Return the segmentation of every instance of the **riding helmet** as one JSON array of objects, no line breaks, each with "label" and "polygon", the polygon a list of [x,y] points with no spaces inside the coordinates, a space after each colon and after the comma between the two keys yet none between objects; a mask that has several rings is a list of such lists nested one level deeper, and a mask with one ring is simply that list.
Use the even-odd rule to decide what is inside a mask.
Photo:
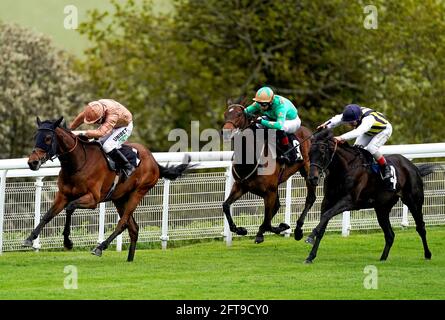
[{"label": "riding helmet", "polygon": [[346,106],[343,112],[342,119],[342,121],[346,122],[359,121],[362,114],[361,107],[358,105],[354,104],[350,104]]},{"label": "riding helmet", "polygon": [[253,100],[260,103],[269,103],[273,100],[274,96],[274,94],[273,90],[269,87],[261,87],[257,92],[254,99]]}]

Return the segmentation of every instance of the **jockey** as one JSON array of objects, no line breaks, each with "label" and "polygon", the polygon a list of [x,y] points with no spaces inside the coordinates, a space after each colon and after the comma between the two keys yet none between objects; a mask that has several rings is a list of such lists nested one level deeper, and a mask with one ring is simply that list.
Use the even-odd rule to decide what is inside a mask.
[{"label": "jockey", "polygon": [[392,126],[382,113],[354,104],[350,104],[345,107],[343,114],[339,114],[335,116],[328,121],[317,127],[317,129],[326,128],[333,128],[345,123],[351,125],[354,129],[340,136],[333,137],[339,143],[343,143],[344,141],[356,138],[355,145],[358,146],[363,147],[372,154],[377,163],[379,164],[383,180],[388,181],[392,176],[390,167],[388,166],[385,158],[379,151],[380,147],[385,144],[392,134]]},{"label": "jockey", "polygon": [[295,160],[299,161],[303,160],[299,149],[299,145],[294,134],[301,126],[301,121],[298,115],[298,111],[291,101],[284,97],[275,94],[270,87],[262,87],[257,92],[253,99],[255,102],[246,108],[244,113],[260,115],[256,120],[258,127],[263,128],[276,129],[278,141],[282,147],[281,157],[286,163],[290,164]]},{"label": "jockey", "polygon": [[123,171],[124,175],[128,178],[135,170],[134,167],[119,150],[124,142],[127,141],[132,132],[133,128],[132,115],[128,109],[116,101],[109,99],[102,99],[97,101],[93,101],[87,104],[84,109],[75,119],[70,125],[70,129],[73,130],[80,126],[82,123],[89,124],[100,124],[100,128],[93,130],[87,130],[85,134],[88,138],[97,138],[102,145],[105,152]]}]

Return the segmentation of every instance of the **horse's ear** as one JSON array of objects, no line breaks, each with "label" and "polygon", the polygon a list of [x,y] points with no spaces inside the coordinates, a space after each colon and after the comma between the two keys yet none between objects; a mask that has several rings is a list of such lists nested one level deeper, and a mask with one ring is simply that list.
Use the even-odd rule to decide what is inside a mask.
[{"label": "horse's ear", "polygon": [[228,98],[226,104],[227,102],[227,106],[231,106],[233,103],[234,105],[233,100],[232,98]]},{"label": "horse's ear", "polygon": [[240,101],[240,104],[244,106],[246,105],[247,101],[247,96],[243,96]]},{"label": "horse's ear", "polygon": [[54,128],[60,127],[59,126],[63,120],[64,119],[63,116],[59,118],[54,124]]},{"label": "horse's ear", "polygon": [[37,115],[36,120],[38,127],[42,126],[41,125],[41,121],[39,117]]}]

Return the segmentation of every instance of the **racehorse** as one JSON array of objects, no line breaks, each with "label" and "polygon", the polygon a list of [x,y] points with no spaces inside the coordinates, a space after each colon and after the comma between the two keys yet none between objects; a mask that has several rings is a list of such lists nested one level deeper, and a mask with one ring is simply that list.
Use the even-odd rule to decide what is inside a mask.
[{"label": "racehorse", "polygon": [[400,199],[409,209],[416,223],[416,230],[420,236],[423,244],[425,259],[431,259],[431,253],[427,245],[425,225],[422,213],[422,208],[424,200],[424,191],[422,178],[434,171],[435,165],[427,164],[417,166],[402,155],[386,155],[387,162],[395,168],[395,190],[389,190],[378,173],[373,172],[372,155],[362,148],[350,146],[346,143],[338,144],[333,138],[332,130],[326,129],[314,135],[309,155],[311,161],[309,179],[314,186],[318,185],[320,175],[326,172],[324,183],[324,196],[321,207],[321,216],[319,224],[313,230],[306,242],[313,245],[312,249],[305,262],[310,264],[316,256],[319,245],[330,219],[334,216],[345,211],[355,210],[373,207],[377,215],[378,222],[384,233],[385,245],[380,261],[386,261],[395,236],[390,223],[389,215],[392,208]]},{"label": "racehorse", "polygon": [[[265,153],[272,154],[264,150],[271,147],[267,145],[267,139],[261,141],[263,145],[261,150],[257,150],[256,143],[245,143],[240,151],[235,148],[235,156],[232,167],[232,174],[234,178],[234,182],[230,194],[223,204],[223,210],[228,221],[231,231],[239,235],[247,235],[247,230],[243,227],[237,227],[232,218],[230,211],[230,205],[246,193],[250,192],[264,199],[264,219],[256,235],[255,243],[260,243],[264,241],[264,233],[269,230],[277,235],[291,227],[283,222],[277,227],[271,226],[271,221],[280,208],[278,189],[279,184],[283,183],[298,170],[306,181],[307,193],[304,209],[297,222],[294,232],[294,236],[296,240],[300,240],[303,236],[302,228],[306,216],[316,199],[315,186],[309,183],[307,178],[309,170],[309,158],[308,154],[310,146],[310,138],[312,134],[305,126],[297,130],[296,135],[300,143],[300,149],[304,160],[290,165],[283,164],[271,158],[268,159],[268,166],[276,168],[268,174],[259,174],[261,157],[264,157]],[[253,135],[256,140],[256,125],[251,117],[244,112],[245,107],[240,104],[230,104],[224,114],[225,122],[223,126],[224,141],[232,139],[235,135],[240,134],[245,130],[250,128],[254,133]],[[255,155],[253,162],[245,161],[250,153]],[[241,158],[243,161],[236,161]]]},{"label": "racehorse", "polygon": [[70,231],[71,217],[76,208],[87,209],[95,209],[100,202],[111,200],[117,209],[120,219],[113,233],[91,252],[99,257],[114,239],[127,228],[130,236],[130,245],[127,261],[133,261],[138,237],[138,226],[133,216],[134,211],[146,193],[155,186],[159,178],[175,179],[183,174],[189,166],[190,158],[186,159],[185,163],[176,166],[164,167],[158,164],[150,151],[140,144],[133,143],[125,144],[137,150],[140,162],[135,171],[128,179],[124,180],[114,171],[110,169],[100,143],[85,141],[65,127],[61,125],[63,117],[55,121],[41,121],[37,118],[38,129],[35,138],[35,146],[27,161],[31,170],[38,170],[48,160],[58,157],[62,166],[57,180],[58,188],[53,204],[43,217],[38,225],[24,242],[23,246],[32,247],[33,240],[37,238],[43,227],[65,208],[66,212],[66,221],[63,233],[64,237],[64,247],[69,250],[73,248],[73,244],[69,237]]}]

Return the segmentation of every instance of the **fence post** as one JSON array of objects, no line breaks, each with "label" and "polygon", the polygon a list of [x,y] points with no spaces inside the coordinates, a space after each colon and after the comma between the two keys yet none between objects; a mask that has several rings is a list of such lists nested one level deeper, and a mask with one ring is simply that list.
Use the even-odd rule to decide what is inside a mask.
[{"label": "fence post", "polygon": [[[121,252],[122,250],[122,237],[123,233],[122,233],[118,235],[116,239],[116,250],[117,252]],[[117,222],[119,222],[120,218],[119,214],[117,214]]]},{"label": "fence post", "polygon": [[4,218],[5,198],[6,182],[6,178],[7,170],[3,170],[1,171],[0,172],[0,255],[2,254],[3,250],[3,232]]},{"label": "fence post", "polygon": [[[34,228],[36,228],[40,222],[41,216],[41,198],[43,183],[43,177],[37,177],[36,180],[35,184],[36,188],[35,197],[35,205],[34,224]],[[40,236],[38,236],[33,242],[33,248],[38,251],[41,247],[40,242]]]},{"label": "fence post", "polygon": [[168,233],[169,213],[169,196],[170,184],[170,180],[166,179],[164,179],[163,200],[162,222],[161,227],[161,237],[160,235],[162,249],[164,250],[167,248],[167,244],[169,239]]},{"label": "fence post", "polygon": [[99,205],[99,221],[98,240],[98,244],[101,244],[105,239],[105,220],[106,204],[105,202],[101,202]]},{"label": "fence post", "polygon": [[350,211],[345,211],[344,213],[343,211],[342,224],[342,236],[345,237],[349,236],[351,227],[350,220]]},{"label": "fence post", "polygon": [[402,227],[407,227],[409,226],[408,215],[408,207],[405,205],[403,205],[402,212],[402,219],[401,223]]},{"label": "fence post", "polygon": [[[290,176],[287,181],[286,183],[286,187],[285,206],[285,223],[289,225],[290,227],[291,221],[291,206],[292,196],[291,198],[292,192],[292,188],[291,190],[293,176]],[[289,237],[291,233],[291,228],[284,231],[285,237]]]},{"label": "fence post", "polygon": [[[226,169],[225,178],[226,176],[225,192],[225,196],[224,200],[226,200],[228,197],[231,191],[234,182],[232,174],[232,165],[231,165]],[[228,221],[225,215],[224,216],[224,232],[223,230],[224,235],[224,239],[226,242],[227,247],[232,245],[232,233],[230,229]],[[230,206],[230,212],[232,216],[232,206]]]}]

